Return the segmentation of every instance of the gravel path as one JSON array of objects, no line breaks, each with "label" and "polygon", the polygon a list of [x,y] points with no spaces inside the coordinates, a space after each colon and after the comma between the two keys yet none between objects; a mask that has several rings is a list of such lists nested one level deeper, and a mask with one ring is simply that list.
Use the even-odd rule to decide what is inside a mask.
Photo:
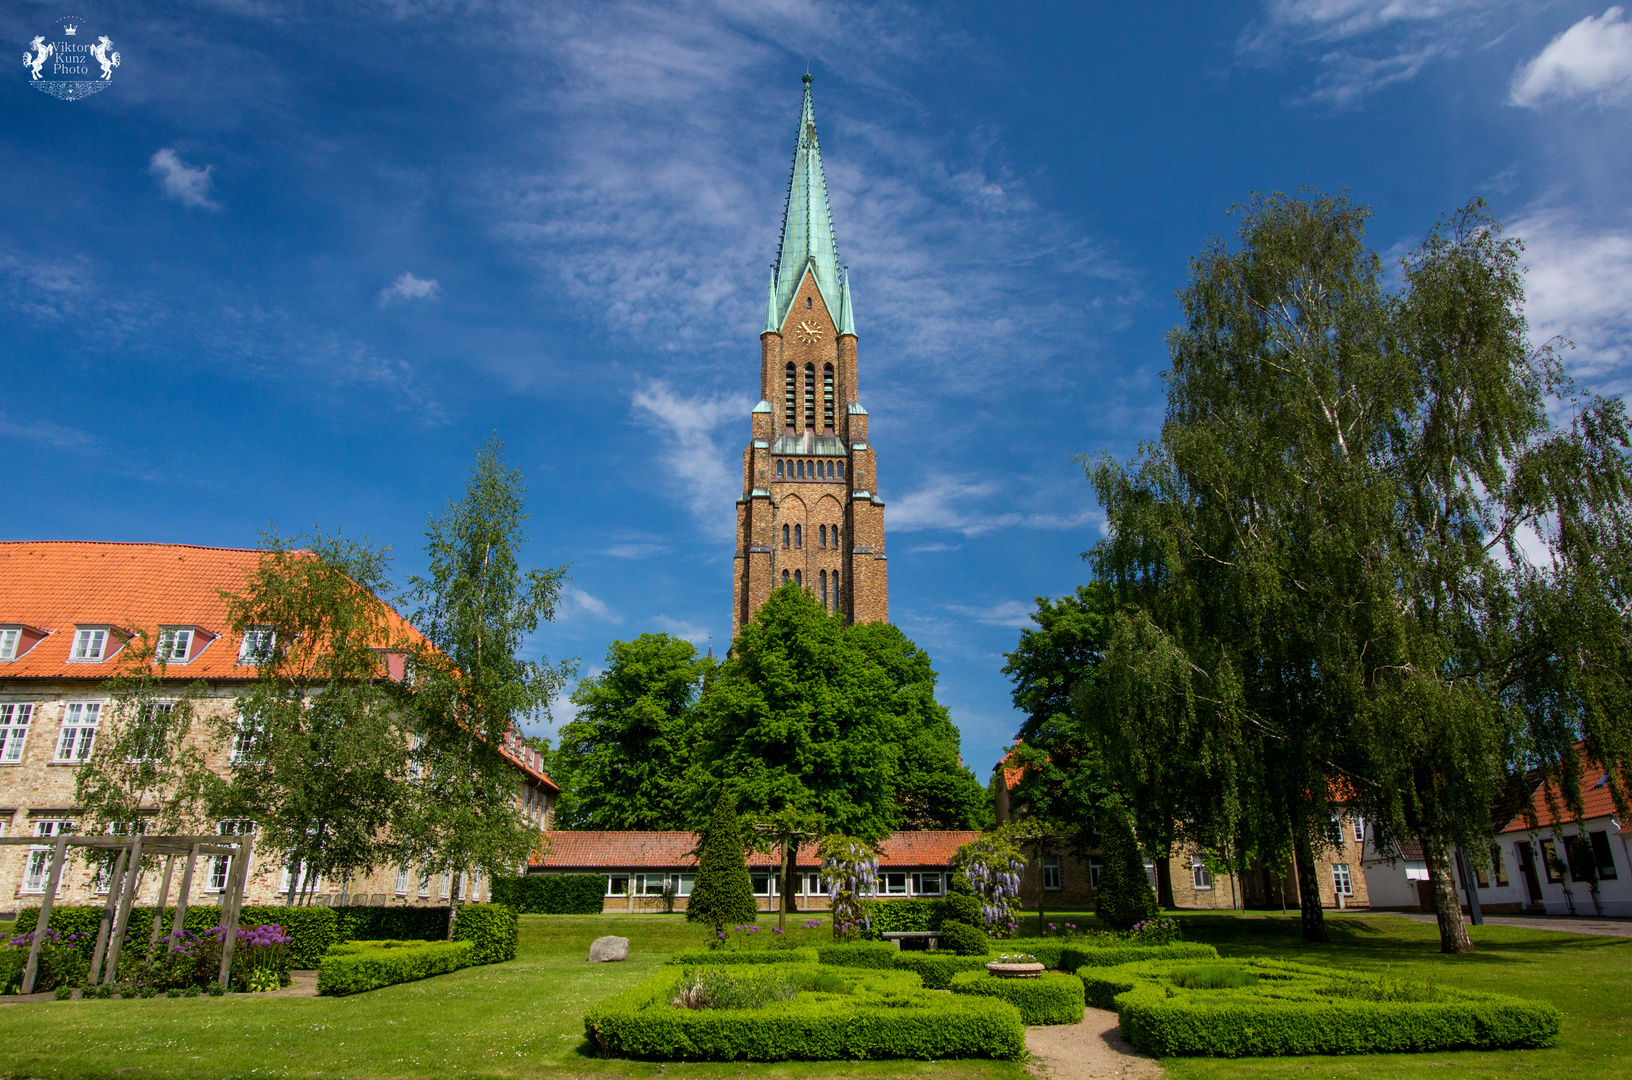
[{"label": "gravel path", "polygon": [[1034,1074],[1046,1080],[1158,1080],[1165,1074],[1153,1059],[1139,1056],[1121,1036],[1116,1012],[1087,1008],[1082,1022],[1076,1025],[1035,1026],[1026,1028],[1026,1046],[1033,1056],[1031,1067]]}]

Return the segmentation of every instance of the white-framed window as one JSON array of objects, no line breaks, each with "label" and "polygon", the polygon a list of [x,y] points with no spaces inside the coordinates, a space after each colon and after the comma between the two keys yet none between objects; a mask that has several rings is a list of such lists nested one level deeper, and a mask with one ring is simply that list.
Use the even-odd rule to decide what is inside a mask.
[{"label": "white-framed window", "polygon": [[407,768],[407,779],[412,780],[420,780],[423,774],[423,769],[421,757],[426,738],[422,733],[413,733],[410,738],[410,755]]},{"label": "white-framed window", "polygon": [[1359,843],[1363,843],[1365,839],[1365,821],[1363,817],[1356,815],[1352,818],[1352,834],[1354,842]]},{"label": "white-framed window", "polygon": [[291,868],[286,864],[283,869],[279,892],[285,894],[289,893],[292,884],[298,896],[309,891],[314,893],[323,891],[323,880],[321,876],[313,872],[308,862],[302,865],[299,880],[295,881],[291,873]]},{"label": "white-framed window", "polygon": [[1090,883],[1090,888],[1096,890],[1099,888],[1100,875],[1102,870],[1102,862],[1098,859],[1090,859],[1088,864]]},{"label": "white-framed window", "polygon": [[73,662],[99,662],[107,658],[110,633],[107,627],[77,628],[69,659]]},{"label": "white-framed window", "polygon": [[676,888],[676,896],[685,897],[690,895],[695,885],[696,874],[677,874],[673,876]]},{"label": "white-framed window", "polygon": [[766,873],[755,873],[751,875],[753,895],[757,897],[774,895],[773,890],[773,875]]},{"label": "white-framed window", "polygon": [[644,874],[637,877],[637,895],[648,896],[662,896],[665,884],[670,876],[666,874]]},{"label": "white-framed window", "polygon": [[825,895],[827,891],[821,880],[820,875],[815,873],[798,874],[800,895],[812,896]]},{"label": "white-framed window", "polygon": [[[52,851],[51,846],[35,846],[30,848],[21,893],[42,894],[49,879]],[[49,819],[41,818],[33,821],[33,835],[38,838],[51,838],[75,832],[75,822],[67,819]]]},{"label": "white-framed window", "polygon": [[[97,859],[97,866],[92,885],[93,892],[106,895],[112,889],[112,874],[117,857],[113,851],[97,852],[93,857]],[[145,818],[136,820],[134,830],[118,823],[110,823],[106,830],[108,835],[113,836],[136,834],[146,834],[149,821]],[[138,869],[138,890],[140,887],[140,869]]]},{"label": "white-framed window", "polygon": [[91,751],[103,703],[99,702],[69,702],[65,705],[63,721],[54,760],[58,762],[82,762],[87,759]]},{"label": "white-framed window", "polygon": [[260,666],[270,661],[275,643],[275,632],[272,628],[256,627],[244,631],[236,663],[241,666]]},{"label": "white-framed window", "polygon": [[138,707],[136,722],[127,760],[132,763],[161,761],[165,753],[168,729],[174,708],[174,702],[144,702]]},{"label": "white-framed window", "polygon": [[20,763],[30,721],[34,710],[34,703],[0,702],[0,763]]},{"label": "white-framed window", "polygon": [[431,872],[427,869],[422,867],[420,877],[418,884],[418,896],[421,898],[429,898],[431,890]]},{"label": "white-framed window", "polygon": [[1333,863],[1332,868],[1334,891],[1337,895],[1346,896],[1353,896],[1354,894],[1349,864],[1343,864]]},{"label": "white-framed window", "polygon": [[942,894],[942,874],[938,872],[932,873],[912,873],[912,890],[915,895],[930,896],[938,896]]},{"label": "white-framed window", "polygon": [[0,628],[0,661],[8,661],[16,658],[16,652],[21,632],[20,628]]},{"label": "white-framed window", "polygon": [[906,895],[908,890],[908,875],[903,872],[898,873],[892,872],[880,874],[878,877],[881,893],[889,895]]},{"label": "white-framed window", "polygon": [[[232,859],[232,856],[218,855],[212,857],[209,874],[205,886],[207,892],[221,892],[225,890]],[[217,834],[223,836],[240,836],[252,834],[254,827],[254,821],[247,819],[223,819],[218,822]]]},{"label": "white-framed window", "polygon": [[1044,855],[1041,860],[1042,889],[1056,891],[1063,889],[1061,860],[1059,855]]},{"label": "white-framed window", "polygon": [[193,628],[161,628],[155,654],[158,661],[168,664],[184,664],[189,661],[193,644],[194,632]]},{"label": "white-framed window", "polygon": [[395,895],[400,896],[407,896],[409,877],[409,868],[406,862],[400,866],[396,876],[394,891]]},{"label": "white-framed window", "polygon": [[256,718],[240,711],[235,724],[233,741],[230,753],[229,764],[236,765],[256,763],[259,757],[257,744],[261,734],[261,727]]},{"label": "white-framed window", "polygon": [[1192,855],[1190,865],[1194,888],[1198,890],[1209,890],[1213,888],[1213,882],[1204,859],[1198,855]]}]

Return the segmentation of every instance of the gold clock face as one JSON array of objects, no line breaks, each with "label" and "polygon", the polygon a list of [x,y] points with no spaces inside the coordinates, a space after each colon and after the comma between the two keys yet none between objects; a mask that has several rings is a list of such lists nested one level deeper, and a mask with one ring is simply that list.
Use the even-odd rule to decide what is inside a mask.
[{"label": "gold clock face", "polygon": [[811,344],[820,341],[822,336],[822,327],[818,325],[813,325],[807,321],[801,321],[796,331],[797,340],[803,343]]}]

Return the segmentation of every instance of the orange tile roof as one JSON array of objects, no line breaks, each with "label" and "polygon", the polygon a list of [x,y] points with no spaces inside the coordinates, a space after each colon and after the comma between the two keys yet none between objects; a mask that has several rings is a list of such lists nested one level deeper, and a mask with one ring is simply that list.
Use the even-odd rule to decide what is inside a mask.
[{"label": "orange tile roof", "polygon": [[[1536,816],[1539,827],[1545,829],[1556,825],[1616,816],[1618,812],[1608,786],[1606,769],[1588,758],[1582,745],[1577,743],[1577,751],[1581,758],[1581,788],[1583,812],[1578,820],[1564,803],[1556,786],[1551,783],[1536,786],[1530,804]],[[1504,833],[1529,831],[1530,826],[1521,812],[1503,829]],[[1557,814],[1548,805],[1549,795],[1558,808]]]},{"label": "orange tile roof", "polygon": [[[118,672],[118,653],[96,664],[68,660],[77,625],[111,625],[127,632],[156,632],[160,626],[195,626],[215,636],[189,664],[168,666],[167,672],[180,679],[253,680],[258,669],[236,663],[242,641],[228,626],[227,605],[220,592],[240,589],[263,555],[260,550],[172,544],[60,541],[0,542],[0,626],[19,623],[48,633],[16,661],[0,661],[0,679],[47,678],[106,680]],[[411,624],[387,604],[387,618],[393,629],[415,640],[424,640]],[[558,791],[559,787],[507,746],[503,752],[522,770]]]},{"label": "orange tile roof", "polygon": [[[697,861],[689,854],[698,844],[697,834],[689,831],[558,831],[544,834],[544,852],[535,856],[532,865],[552,869],[629,869],[694,867]],[[929,831],[923,832],[897,832],[882,841],[880,867],[948,867],[957,848],[980,837],[979,831]],[[814,841],[801,845],[795,865],[815,869],[819,864]],[[755,852],[747,856],[751,867],[772,868],[779,862],[776,854]]]}]

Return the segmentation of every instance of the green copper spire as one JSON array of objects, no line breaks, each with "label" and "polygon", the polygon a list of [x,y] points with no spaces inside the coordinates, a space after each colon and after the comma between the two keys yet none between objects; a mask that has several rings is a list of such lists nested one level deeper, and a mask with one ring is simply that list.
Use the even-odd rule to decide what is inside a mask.
[{"label": "green copper spire", "polygon": [[853,328],[844,329],[849,300],[843,297],[836,242],[813,110],[809,74],[804,77],[803,103],[781,239],[780,252],[768,302],[766,330],[779,332],[807,266],[811,267],[825,303],[841,322],[840,333],[854,333]]}]

